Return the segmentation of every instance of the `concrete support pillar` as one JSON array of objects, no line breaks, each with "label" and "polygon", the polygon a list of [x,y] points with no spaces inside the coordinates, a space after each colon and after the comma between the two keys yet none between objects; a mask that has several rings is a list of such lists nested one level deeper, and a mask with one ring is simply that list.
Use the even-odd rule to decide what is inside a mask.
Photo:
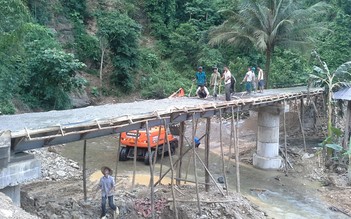
[{"label": "concrete support pillar", "polygon": [[24,153],[21,153],[11,156],[11,162],[7,163],[7,167],[0,168],[0,192],[2,192],[11,198],[14,203],[19,206],[20,204],[20,184],[31,180],[39,178],[41,175],[41,168],[40,161],[34,158],[34,156],[29,154]]},{"label": "concrete support pillar", "polygon": [[279,122],[281,111],[282,113],[284,109],[280,106],[268,106],[259,108],[258,113],[258,123],[257,146],[257,152],[253,156],[253,165],[258,168],[263,169],[279,169],[281,165],[282,159],[279,155]]},{"label": "concrete support pillar", "polygon": [[0,170],[3,168],[7,167],[7,166],[10,161],[10,156],[11,138],[11,132],[9,131],[2,131],[4,132],[0,132]]}]

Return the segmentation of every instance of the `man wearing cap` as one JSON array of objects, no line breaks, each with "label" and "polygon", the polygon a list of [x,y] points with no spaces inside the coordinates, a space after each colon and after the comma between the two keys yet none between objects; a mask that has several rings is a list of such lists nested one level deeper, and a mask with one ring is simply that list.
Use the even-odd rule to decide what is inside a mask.
[{"label": "man wearing cap", "polygon": [[102,198],[102,202],[101,203],[102,209],[101,218],[105,218],[106,214],[106,199],[108,199],[109,204],[110,208],[114,210],[114,215],[117,216],[118,212],[118,210],[116,206],[114,205],[113,200],[113,194],[115,185],[114,178],[110,175],[112,175],[112,170],[108,167],[105,166],[101,168],[101,170],[104,176],[102,177],[101,178],[99,184],[99,189],[101,189]]},{"label": "man wearing cap", "polygon": [[218,73],[218,69],[215,65],[213,68],[213,73],[211,74],[210,83],[211,88],[213,91],[213,95],[216,99],[217,95],[217,92],[218,88],[217,88],[220,84],[221,76],[219,72]]},{"label": "man wearing cap", "polygon": [[196,76],[197,84],[198,87],[203,86],[205,86],[206,82],[206,75],[204,71],[203,70],[202,66],[199,66],[195,76]]}]

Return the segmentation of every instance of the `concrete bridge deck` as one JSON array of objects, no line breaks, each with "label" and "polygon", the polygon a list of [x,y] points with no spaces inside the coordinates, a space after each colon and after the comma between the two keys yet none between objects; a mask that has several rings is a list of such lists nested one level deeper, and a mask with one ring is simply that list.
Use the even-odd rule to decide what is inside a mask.
[{"label": "concrete bridge deck", "polygon": [[274,89],[266,90],[262,93],[247,95],[240,93],[233,97],[231,101],[224,101],[222,96],[216,100],[209,98],[205,100],[193,97],[189,98],[187,97],[156,100],[149,100],[127,103],[112,104],[67,110],[9,115],[0,116],[0,131],[10,130],[11,134],[12,144],[11,149],[14,153],[44,146],[59,144],[102,136],[140,128],[143,121],[149,121],[149,126],[162,124],[166,118],[166,123],[178,122],[191,119],[194,113],[196,118],[205,117],[210,117],[219,113],[220,108],[223,113],[231,110],[240,111],[274,104],[286,100],[290,100],[309,96],[320,95],[323,89],[317,88],[311,88],[308,93],[306,87],[291,87],[293,88]]}]

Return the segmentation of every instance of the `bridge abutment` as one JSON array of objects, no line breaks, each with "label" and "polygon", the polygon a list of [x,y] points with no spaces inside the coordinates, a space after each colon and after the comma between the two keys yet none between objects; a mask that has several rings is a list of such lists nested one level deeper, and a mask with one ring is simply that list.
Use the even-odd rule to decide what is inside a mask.
[{"label": "bridge abutment", "polygon": [[2,192],[11,198],[14,203],[18,206],[20,206],[20,184],[30,180],[36,179],[41,176],[41,165],[39,160],[35,159],[34,155],[29,154],[25,153],[19,153],[14,155],[10,155],[11,141],[11,133],[6,131],[1,133],[0,134],[0,192]]},{"label": "bridge abutment", "polygon": [[279,155],[279,129],[280,115],[284,109],[280,104],[275,106],[270,106],[262,107],[258,109],[258,121],[257,148],[257,152],[253,156],[253,165],[258,168],[263,169],[279,169],[281,165],[282,159]]}]

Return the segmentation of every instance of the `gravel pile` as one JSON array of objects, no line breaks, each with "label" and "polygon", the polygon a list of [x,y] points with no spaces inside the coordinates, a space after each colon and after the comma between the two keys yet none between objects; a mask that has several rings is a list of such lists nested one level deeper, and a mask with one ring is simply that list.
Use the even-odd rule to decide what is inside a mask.
[{"label": "gravel pile", "polygon": [[29,153],[34,154],[36,158],[41,161],[42,168],[41,173],[42,171],[42,179],[49,181],[55,181],[69,179],[73,177],[76,178],[81,178],[82,172],[80,167],[77,162],[66,158],[56,153],[56,148],[52,147],[37,149],[29,151]]}]

